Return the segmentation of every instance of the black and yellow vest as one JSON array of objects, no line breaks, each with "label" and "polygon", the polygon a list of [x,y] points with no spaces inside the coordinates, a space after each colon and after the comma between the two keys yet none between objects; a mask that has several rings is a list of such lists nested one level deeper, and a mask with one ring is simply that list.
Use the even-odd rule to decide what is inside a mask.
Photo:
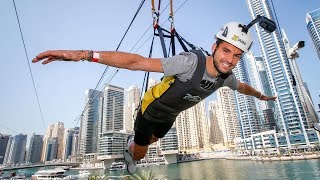
[{"label": "black and yellow vest", "polygon": [[206,65],[206,58],[202,52],[198,50],[194,50],[190,51],[196,54],[198,58],[198,61],[196,69],[191,79],[183,82],[173,76],[165,77],[163,79],[160,83],[155,86],[151,88],[146,92],[142,101],[141,110],[143,117],[151,121],[158,122],[173,122],[176,118],[179,113],[195,105],[213,93],[217,89],[221,87],[226,77],[222,77],[218,76],[215,84],[212,88],[208,89],[202,88],[200,85],[205,71]]}]

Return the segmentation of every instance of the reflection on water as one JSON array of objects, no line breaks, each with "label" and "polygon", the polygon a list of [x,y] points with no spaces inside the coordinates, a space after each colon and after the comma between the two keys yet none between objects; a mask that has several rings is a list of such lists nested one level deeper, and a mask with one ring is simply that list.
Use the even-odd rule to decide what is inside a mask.
[{"label": "reflection on water", "polygon": [[320,179],[320,160],[309,160],[287,161],[274,161],[270,162],[256,161],[244,161],[224,160],[218,159],[220,160],[212,160],[196,161],[188,163],[175,164],[144,168],[146,170],[151,170],[156,173],[158,178],[167,176],[166,177],[170,179]]},{"label": "reflection on water", "polygon": [[[320,179],[320,160],[308,160],[286,161],[272,161],[268,162],[262,161],[247,161],[225,160],[219,159],[217,160],[211,160],[197,161],[185,163],[165,165],[144,167],[142,168],[138,168],[138,170],[153,171],[156,175],[156,179],[192,179],[190,180],[199,179],[307,179]],[[107,170],[88,170],[93,175],[100,175],[104,174],[110,177],[109,179],[121,179],[116,177],[127,175],[126,170],[114,171]],[[24,174],[30,177],[33,174],[39,170],[49,168],[33,168],[31,169],[22,169],[16,172],[19,174]],[[79,174],[79,170],[69,170],[65,172],[68,175],[75,175]],[[8,171],[4,173],[9,175],[13,171]]]}]

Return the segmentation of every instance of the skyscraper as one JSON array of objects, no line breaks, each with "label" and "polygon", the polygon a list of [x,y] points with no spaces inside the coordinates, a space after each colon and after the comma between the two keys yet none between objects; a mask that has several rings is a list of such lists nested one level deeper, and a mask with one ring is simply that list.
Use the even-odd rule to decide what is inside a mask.
[{"label": "skyscraper", "polygon": [[219,109],[218,102],[216,101],[209,101],[208,109],[210,124],[210,137],[209,142],[213,144],[218,144],[223,143],[223,136],[219,123],[218,119],[222,117],[219,116]]},{"label": "skyscraper", "polygon": [[106,85],[104,89],[104,97],[103,110],[103,114],[101,126],[101,133],[108,131],[119,131],[124,129],[123,115],[124,105],[124,88],[115,86],[113,85]]},{"label": "skyscraper", "polygon": [[320,60],[320,8],[311,12],[307,13],[306,18],[307,28],[309,32],[311,38],[313,42],[317,53]]},{"label": "skyscraper", "polygon": [[[76,143],[78,143],[77,139],[77,138],[74,137],[78,135],[79,135],[79,127],[74,127],[76,128],[67,129],[65,135],[66,133],[65,140],[65,149],[64,158],[62,159],[66,160],[70,157],[68,156],[72,156],[72,154],[76,154],[76,153],[72,151],[77,151],[75,150],[77,149],[73,148],[75,144]],[[77,141],[77,142],[75,142],[73,141]]]},{"label": "skyscraper", "polygon": [[186,151],[200,148],[201,144],[200,135],[200,130],[197,122],[199,117],[196,110],[197,106],[197,105],[186,110],[181,112],[177,117],[175,123],[179,146],[178,146],[180,151]]},{"label": "skyscraper", "polygon": [[29,147],[27,154],[27,160],[25,161],[32,163],[40,163],[41,159],[41,155],[43,146],[43,135],[39,135],[33,134],[33,135],[30,140]]},{"label": "skyscraper", "polygon": [[48,144],[50,140],[50,139],[55,138],[57,139],[58,146],[57,153],[57,157],[54,159],[63,159],[64,152],[65,148],[64,141],[64,131],[65,131],[63,122],[56,122],[58,123],[51,124],[46,131],[46,133],[43,139],[43,148],[42,152],[41,161],[45,161],[47,160],[48,150],[47,148],[49,147]]},{"label": "skyscraper", "polygon": [[17,134],[19,135],[12,136],[10,137],[8,142],[4,160],[3,164],[15,164],[24,162],[25,156],[27,139],[27,135],[25,134]]},{"label": "skyscraper", "polygon": [[100,156],[109,155],[121,155],[125,145],[127,134],[120,132],[124,130],[124,119],[123,115],[124,107],[124,88],[112,85],[105,85],[104,90],[103,104],[102,117],[98,125],[98,152]]},{"label": "skyscraper", "polygon": [[227,87],[222,87],[217,90],[217,97],[218,105],[220,110],[219,114],[221,114],[218,119],[219,123],[220,126],[221,124],[221,129],[223,136],[223,140],[226,146],[233,145],[234,138],[239,137],[241,137],[240,129],[237,114],[236,108],[234,91]]},{"label": "skyscraper", "polygon": [[[297,54],[292,53],[290,45],[289,40],[283,28],[282,30],[283,38],[283,42],[285,46],[288,58],[292,67],[295,80],[295,84],[298,92],[299,98],[301,99],[301,103],[303,107],[306,114],[307,123],[309,128],[312,128],[314,123],[318,123],[319,121],[316,110],[315,109],[313,103],[311,99],[310,92],[309,94],[305,85],[307,83],[304,83],[297,63],[297,59],[299,56],[297,52],[294,52]],[[303,61],[303,57],[299,58]]]},{"label": "skyscraper", "polygon": [[46,156],[45,160],[48,161],[55,160],[53,159],[58,159],[58,148],[59,146],[58,141],[58,137],[53,137],[49,139],[47,144],[47,148],[45,149],[47,149]]},{"label": "skyscraper", "polygon": [[[258,116],[257,109],[254,97],[245,95],[238,92],[235,92],[236,103],[237,111],[241,133],[241,136],[244,138],[250,137],[253,134],[260,132],[259,124],[259,120]],[[242,82],[250,85],[253,86],[250,80],[249,65],[249,60],[246,59],[245,55],[239,62],[236,67],[233,71],[238,80]]]},{"label": "skyscraper", "polygon": [[[291,143],[305,143],[309,146],[309,141],[305,129],[307,128],[305,112],[304,111],[299,98],[297,90],[293,83],[293,74],[288,61],[283,43],[282,43],[279,30],[277,28],[271,35],[257,25],[254,26],[257,33],[259,43],[261,48],[267,71],[269,82],[271,85],[272,94],[277,95],[275,111],[276,120],[280,130],[282,132],[286,135],[286,140],[289,147],[291,147]],[[268,0],[247,0],[247,3],[251,17],[254,19],[257,15],[261,15],[273,20],[275,20]]]},{"label": "skyscraper", "polygon": [[101,116],[101,105],[103,98],[103,92],[95,90],[90,89],[85,91],[85,106],[82,117],[81,116],[80,131],[80,152],[81,154],[94,153],[97,151],[97,140],[98,136],[97,135],[98,129],[97,129]]},{"label": "skyscraper", "polygon": [[125,99],[125,103],[124,122],[124,129],[128,132],[133,132],[133,128],[134,120],[135,113],[140,103],[140,89],[136,86],[131,86],[126,90]]},{"label": "skyscraper", "polygon": [[0,164],[3,164],[4,158],[6,152],[7,146],[9,139],[10,135],[8,135],[0,134]]},{"label": "skyscraper", "polygon": [[[263,58],[259,56],[252,56],[254,55],[250,53],[246,55],[249,62],[251,62],[253,69],[255,68],[255,70],[258,75],[253,76],[253,77],[257,83],[255,84],[257,84],[256,88],[260,90],[265,95],[269,96],[273,96],[269,82],[268,77],[264,63]],[[260,123],[261,128],[260,126],[261,131],[263,131],[272,130],[276,128],[276,124],[274,115],[274,111],[275,105],[274,101],[265,101],[257,100],[257,102],[259,109],[259,114],[261,122]],[[252,72],[253,75],[256,72]]]}]

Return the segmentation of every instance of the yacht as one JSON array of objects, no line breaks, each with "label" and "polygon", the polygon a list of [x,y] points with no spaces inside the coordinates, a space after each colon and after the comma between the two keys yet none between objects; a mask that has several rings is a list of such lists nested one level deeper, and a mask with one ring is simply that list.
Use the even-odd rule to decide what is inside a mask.
[{"label": "yacht", "polygon": [[126,164],[123,162],[113,162],[110,167],[110,171],[114,171],[126,169]]},{"label": "yacht", "polygon": [[80,170],[79,173],[78,177],[83,178],[88,178],[91,173],[89,171],[85,170]]},{"label": "yacht", "polygon": [[32,180],[58,180],[66,178],[66,175],[64,174],[66,170],[60,169],[51,169],[47,170],[41,170],[37,172],[33,175],[32,176]]}]

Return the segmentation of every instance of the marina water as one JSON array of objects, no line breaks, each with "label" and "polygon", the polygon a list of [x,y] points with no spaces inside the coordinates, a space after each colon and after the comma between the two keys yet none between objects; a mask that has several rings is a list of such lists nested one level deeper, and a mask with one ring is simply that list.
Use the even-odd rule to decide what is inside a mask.
[{"label": "marina water", "polygon": [[[155,175],[155,179],[186,179],[190,180],[209,179],[306,179],[320,179],[320,159],[307,160],[285,161],[250,161],[252,160],[244,161],[217,159],[212,159],[208,160],[197,161],[175,164],[144,167],[138,168],[138,171],[152,171]],[[91,171],[92,174],[100,174],[104,173],[109,176],[114,177],[109,179],[118,179],[117,176],[127,175],[126,170],[118,171],[113,171],[105,170],[105,172],[101,171]],[[21,169],[16,173],[21,174],[25,174],[30,176],[41,168],[32,168],[30,169]],[[69,175],[74,175],[78,174],[78,170],[69,170],[65,173]],[[10,174],[10,172],[5,172],[6,174]]]}]

